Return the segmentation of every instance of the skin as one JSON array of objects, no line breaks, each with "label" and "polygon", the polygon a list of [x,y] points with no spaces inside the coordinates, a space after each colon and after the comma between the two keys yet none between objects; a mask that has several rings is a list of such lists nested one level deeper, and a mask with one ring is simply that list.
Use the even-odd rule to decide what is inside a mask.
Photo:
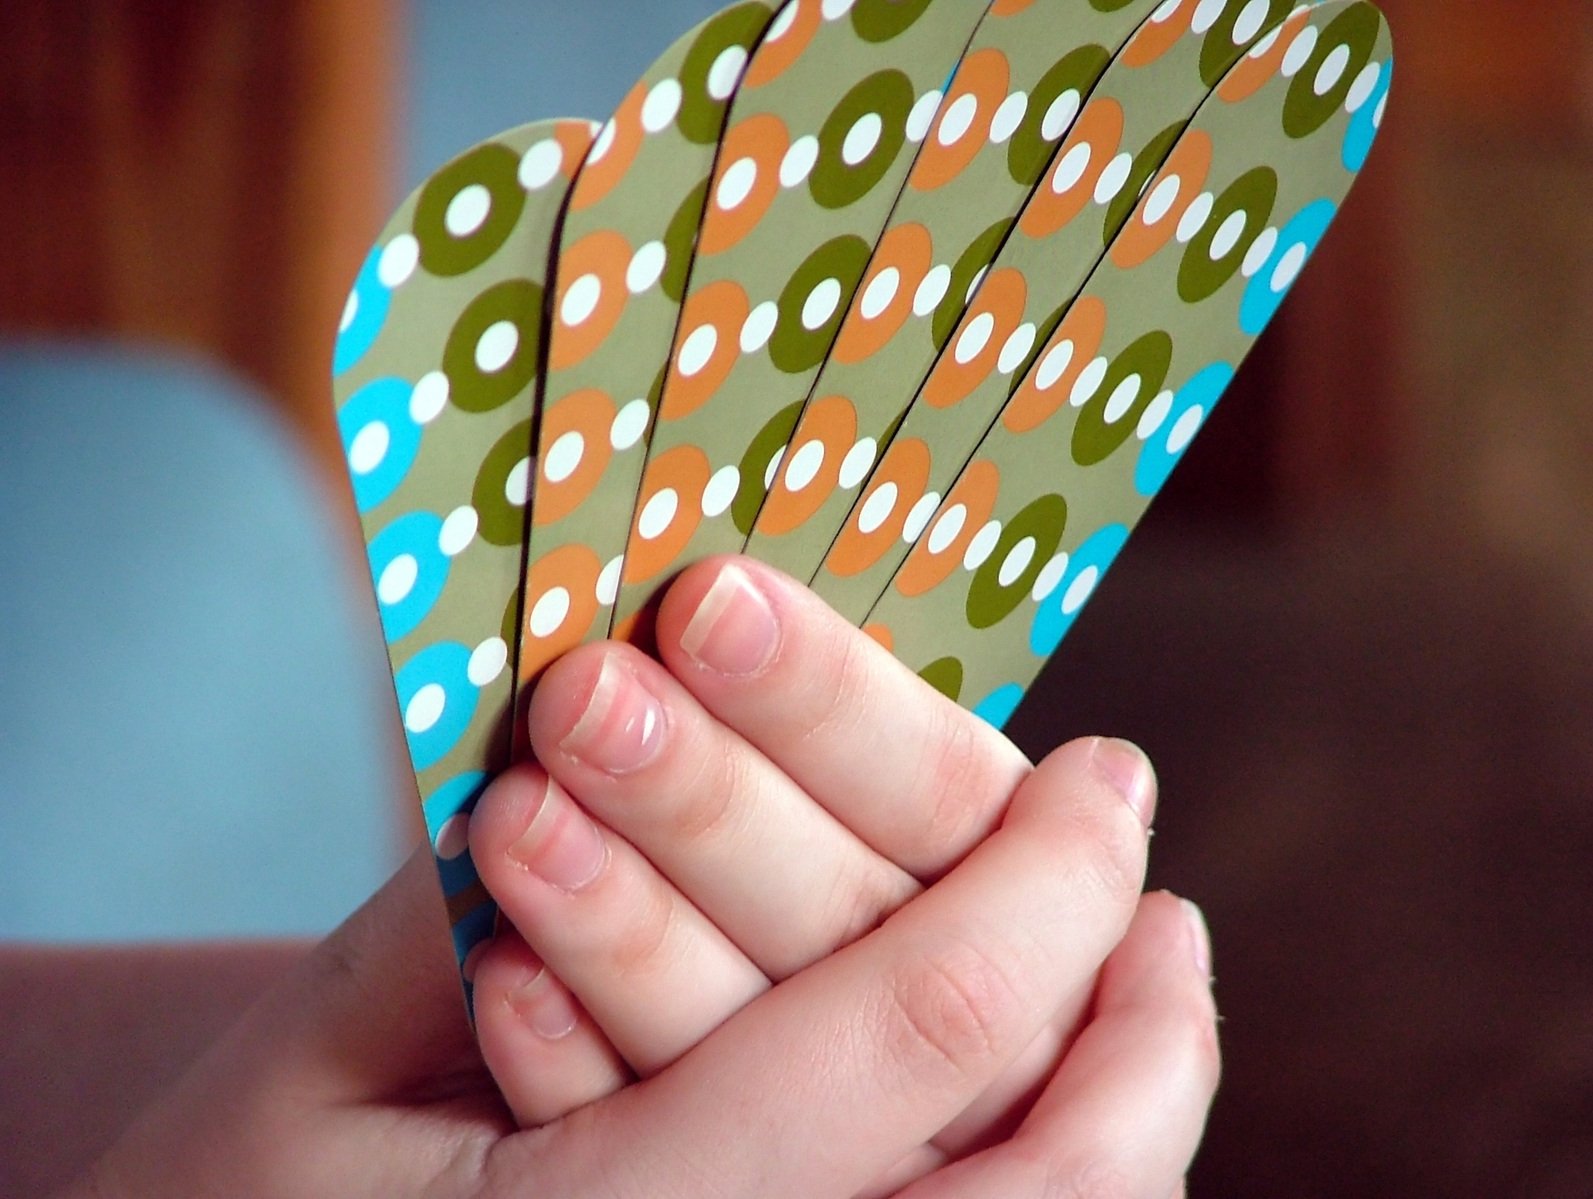
[{"label": "skin", "polygon": [[463,1020],[430,865],[423,854],[250,1009],[67,1193],[74,1195],[543,1195],[616,1199],[701,1196],[1146,1196],[1177,1194],[1216,1086],[1218,1067],[1206,932],[1192,907],[1168,895],[1140,895],[1155,783],[1144,757],[1120,741],[1076,741],[1032,768],[1001,736],[943,699],[788,578],[739,558],[702,563],[678,580],[658,615],[660,665],[621,645],[588,646],[556,664],[537,692],[529,719],[537,760],[496,780],[471,821],[472,854],[513,925],[474,964],[480,1050]]}]

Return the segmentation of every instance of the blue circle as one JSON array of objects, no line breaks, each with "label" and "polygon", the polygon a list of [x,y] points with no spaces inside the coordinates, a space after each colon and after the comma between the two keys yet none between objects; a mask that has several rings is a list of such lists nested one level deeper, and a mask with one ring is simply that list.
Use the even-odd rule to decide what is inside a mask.
[{"label": "blue circle", "polygon": [[[430,612],[443,591],[449,574],[450,560],[438,544],[444,521],[431,512],[412,512],[398,518],[380,532],[369,544],[368,556],[372,579],[376,583],[379,612],[387,642],[392,646],[413,631]],[[414,561],[414,582],[400,595],[389,598],[383,596],[383,579],[397,560],[406,556]]]},{"label": "blue circle", "polygon": [[1338,212],[1334,203],[1327,199],[1319,199],[1306,206],[1281,230],[1271,253],[1264,264],[1250,280],[1241,303],[1240,328],[1251,337],[1258,336],[1269,324],[1299,275],[1298,270],[1282,289],[1274,288],[1274,276],[1286,257],[1303,247],[1306,260],[1315,251]]},{"label": "blue circle", "polygon": [[1352,115],[1346,132],[1342,155],[1345,168],[1352,172],[1358,172],[1365,166],[1380,130],[1374,118],[1379,106],[1389,94],[1393,70],[1393,60],[1381,65],[1378,79],[1370,95],[1358,110]]},{"label": "blue circle", "polygon": [[973,713],[997,729],[1003,729],[1016,710],[1025,693],[1024,688],[1014,682],[1000,687],[988,695],[975,706]]},{"label": "blue circle", "polygon": [[[421,803],[429,840],[434,846],[445,824],[454,817],[472,811],[487,781],[487,776],[482,771],[470,771],[451,778],[439,786]],[[444,895],[451,896],[476,883],[479,877],[467,850],[451,860],[434,855]]]},{"label": "blue circle", "polygon": [[[398,670],[394,679],[400,711],[405,717],[405,732],[413,767],[417,772],[432,766],[452,750],[468,727],[476,709],[480,690],[468,679],[469,648],[456,642],[439,642],[423,649]],[[429,686],[441,687],[444,699],[441,713],[429,727],[417,732],[409,727],[407,716],[411,703],[419,692]]]},{"label": "blue circle", "polygon": [[1085,572],[1093,568],[1097,573],[1095,588],[1121,551],[1129,536],[1129,527],[1113,523],[1098,530],[1070,555],[1064,577],[1039,606],[1031,626],[1030,645],[1033,652],[1042,657],[1047,657],[1055,651],[1083,608],[1082,603],[1072,611],[1064,611],[1064,603],[1073,586]]},{"label": "blue circle", "polygon": [[1171,447],[1171,439],[1185,414],[1198,406],[1203,412],[1202,423],[1206,420],[1234,378],[1235,370],[1226,363],[1219,362],[1206,367],[1175,394],[1171,407],[1154,434],[1143,444],[1135,471],[1135,487],[1143,496],[1154,496],[1160,491],[1187,449],[1187,441],[1175,451]]},{"label": "blue circle", "polygon": [[386,428],[387,446],[380,459],[364,473],[355,472],[351,461],[349,470],[358,509],[361,513],[370,511],[387,499],[400,485],[412,466],[418,453],[422,431],[410,414],[410,403],[413,393],[412,384],[395,377],[384,377],[370,382],[350,396],[338,413],[338,422],[345,458],[350,459],[356,439],[366,429],[376,423]]},{"label": "blue circle", "polygon": [[339,332],[333,353],[333,376],[340,376],[355,365],[371,348],[383,327],[390,307],[391,293],[379,278],[378,269],[381,247],[374,247],[368,255],[356,279],[351,292],[354,313],[348,325]]}]

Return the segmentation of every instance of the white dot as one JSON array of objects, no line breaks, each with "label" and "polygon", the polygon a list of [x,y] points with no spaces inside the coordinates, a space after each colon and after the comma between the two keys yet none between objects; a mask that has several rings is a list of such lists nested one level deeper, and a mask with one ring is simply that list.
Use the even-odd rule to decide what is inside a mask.
[{"label": "white dot", "polygon": [[1169,432],[1166,447],[1168,453],[1176,455],[1182,452],[1193,439],[1200,427],[1205,415],[1204,409],[1198,405],[1192,407],[1181,414]]},{"label": "white dot", "polygon": [[1076,614],[1088,600],[1096,587],[1100,576],[1099,569],[1092,565],[1084,568],[1069,586],[1064,595],[1061,607],[1064,614],[1070,616]]},{"label": "white dot", "polygon": [[479,688],[487,686],[501,674],[507,663],[508,649],[504,639],[494,636],[480,643],[471,654],[467,664],[467,677],[472,684]]},{"label": "white dot", "polygon": [[1031,564],[1037,548],[1034,538],[1026,536],[1014,545],[1009,551],[998,571],[998,582],[1003,587],[1010,587],[1021,577]]},{"label": "white dot", "polygon": [[450,388],[447,376],[440,371],[431,371],[424,375],[416,382],[409,405],[410,416],[418,424],[426,424],[435,419],[448,404]]},{"label": "white dot", "polygon": [[860,301],[860,313],[865,320],[874,320],[887,309],[899,290],[901,275],[896,267],[887,267],[873,278],[865,288]]},{"label": "white dot", "polygon": [[1161,24],[1167,22],[1177,13],[1184,0],[1164,0],[1150,17],[1150,23]]},{"label": "white dot", "polygon": [[881,117],[876,113],[867,113],[860,117],[852,126],[843,140],[841,153],[843,161],[850,166],[856,166],[867,158],[878,145],[883,128]]},{"label": "white dot", "polygon": [[482,372],[490,374],[502,369],[514,357],[519,341],[519,329],[509,320],[501,320],[488,327],[478,341],[475,352],[475,363]]},{"label": "white dot", "polygon": [[718,332],[711,324],[704,324],[697,327],[683,342],[677,361],[678,369],[682,375],[689,378],[700,372],[710,361],[718,343]]},{"label": "white dot", "polygon": [[601,126],[593,144],[588,153],[586,161],[589,165],[601,161],[610,151],[617,137],[617,127],[615,119],[611,118]]},{"label": "white dot", "polygon": [[1017,328],[1008,338],[1003,346],[998,359],[998,370],[1004,375],[1009,375],[1021,365],[1033,347],[1037,331],[1033,323],[1025,323]]},{"label": "white dot", "polygon": [[1313,84],[1313,90],[1317,96],[1324,96],[1340,82],[1350,63],[1351,53],[1349,46],[1340,44],[1329,53],[1320,66]]},{"label": "white dot", "polygon": [[554,586],[541,595],[534,604],[527,622],[528,631],[536,638],[547,638],[559,629],[567,617],[571,607],[571,596],[563,586]]},{"label": "white dot", "polygon": [[1177,174],[1166,177],[1159,182],[1146,200],[1143,215],[1146,226],[1156,226],[1170,213],[1179,193],[1183,183]]},{"label": "white dot", "polygon": [[1071,127],[1080,110],[1082,102],[1081,94],[1077,89],[1069,88],[1057,96],[1048,107],[1041,123],[1041,135],[1047,141],[1054,142],[1061,138]]},{"label": "white dot", "polygon": [[390,606],[402,602],[410,593],[418,577],[418,563],[414,556],[409,554],[400,554],[390,561],[379,577],[376,590],[379,601],[384,605]]},{"label": "white dot", "polygon": [[433,728],[442,715],[446,704],[446,693],[440,684],[432,683],[420,687],[405,708],[404,723],[408,730],[417,734],[422,734]]},{"label": "white dot", "polygon": [[899,490],[894,482],[886,481],[868,495],[859,513],[858,522],[859,529],[864,535],[871,534],[881,527],[890,515],[896,504]]},{"label": "white dot", "polygon": [[951,277],[951,267],[945,264],[937,264],[927,273],[915,291],[913,309],[917,315],[924,316],[934,311],[943,298],[948,288]]},{"label": "white dot", "polygon": [[910,510],[904,523],[902,538],[905,543],[912,545],[920,537],[939,506],[941,496],[932,492],[921,497]]},{"label": "white dot", "polygon": [[1212,240],[1210,248],[1211,261],[1218,262],[1225,258],[1238,246],[1248,223],[1248,216],[1245,211],[1239,210],[1229,215],[1219,227]]},{"label": "white dot", "polygon": [[1270,282],[1271,291],[1281,293],[1287,290],[1297,279],[1308,258],[1308,250],[1304,244],[1296,243],[1283,255],[1273,273]]},{"label": "white dot", "polygon": [[523,507],[529,497],[530,473],[531,466],[529,458],[522,458],[507,474],[504,487],[505,498],[512,506]]},{"label": "white dot", "polygon": [[637,443],[646,431],[650,416],[650,407],[646,399],[638,398],[627,402],[615,416],[610,428],[610,445],[617,450],[625,450]]},{"label": "white dot", "polygon": [[357,316],[359,308],[359,299],[357,291],[351,291],[346,300],[339,322],[339,332],[345,332],[353,323]]},{"label": "white dot", "polygon": [[950,146],[960,139],[968,132],[978,112],[978,100],[974,95],[965,93],[957,98],[950,106],[943,110],[936,135],[936,140],[943,146]]},{"label": "white dot", "polygon": [[1241,272],[1245,278],[1250,278],[1257,274],[1271,257],[1278,240],[1278,230],[1270,226],[1258,236],[1247,252],[1241,266]]},{"label": "white dot", "polygon": [[1031,596],[1036,603],[1042,603],[1051,595],[1060,584],[1065,575],[1070,559],[1068,553],[1062,552],[1052,557],[1045,565],[1038,574],[1031,591]]},{"label": "white dot", "polygon": [[1250,48],[1248,55],[1251,59],[1258,60],[1262,59],[1272,52],[1283,32],[1283,26],[1279,25],[1270,31]]},{"label": "white dot", "polygon": [[438,547],[445,556],[454,557],[463,552],[474,541],[479,525],[478,514],[473,506],[465,505],[455,509],[444,521],[438,536]]},{"label": "white dot", "polygon": [[815,479],[823,463],[826,447],[817,439],[808,441],[791,455],[785,472],[784,483],[788,490],[794,493],[802,491]]},{"label": "white dot", "polygon": [[417,239],[409,234],[401,234],[390,241],[383,251],[378,262],[378,277],[383,285],[391,290],[400,286],[411,277],[418,264],[419,256],[419,244]]},{"label": "white dot", "polygon": [[1266,20],[1270,7],[1269,0],[1251,0],[1236,19],[1233,31],[1233,41],[1236,46],[1247,43],[1260,32]]},{"label": "white dot", "polygon": [[521,159],[518,170],[518,180],[526,190],[536,190],[547,185],[558,175],[563,162],[563,149],[556,140],[546,139],[529,147]]},{"label": "white dot", "polygon": [[955,362],[960,365],[966,365],[979,355],[989,342],[995,326],[994,316],[988,312],[984,312],[966,325],[958,339],[954,351]]},{"label": "white dot", "polygon": [[841,286],[839,280],[827,277],[814,287],[804,302],[801,314],[801,320],[804,327],[810,331],[817,330],[835,313],[841,298]]},{"label": "white dot", "polygon": [[373,421],[362,427],[352,440],[348,454],[349,470],[358,475],[368,474],[378,466],[387,454],[390,444],[390,431],[387,425],[380,421]]},{"label": "white dot", "polygon": [[906,123],[905,130],[908,140],[914,143],[921,142],[930,128],[943,96],[940,90],[932,90],[920,96],[910,111]]},{"label": "white dot", "polygon": [[617,597],[623,570],[624,556],[616,555],[607,562],[599,573],[594,590],[599,604],[605,607],[612,606]]},{"label": "white dot", "polygon": [[1103,413],[1105,424],[1115,424],[1127,414],[1139,397],[1143,386],[1143,380],[1139,374],[1131,374],[1116,387],[1109,398]]},{"label": "white dot", "polygon": [[1062,195],[1074,188],[1083,178],[1090,164],[1094,148],[1087,142],[1080,142],[1059,159],[1053,171],[1050,186],[1053,194]]},{"label": "white dot", "polygon": [[602,294],[602,283],[596,274],[588,273],[577,278],[566,291],[560,307],[560,317],[564,324],[570,327],[578,326],[588,319],[596,309]]},{"label": "white dot", "polygon": [[968,515],[966,505],[956,503],[946,510],[936,522],[930,534],[927,546],[929,553],[937,555],[943,553],[951,546],[963,529]]},{"label": "white dot", "polygon": [[1097,357],[1083,370],[1073,386],[1069,399],[1071,406],[1080,407],[1089,401],[1101,387],[1109,370],[1109,361],[1104,357]]},{"label": "white dot", "polygon": [[1379,101],[1373,115],[1373,122],[1374,128],[1380,129],[1383,123],[1388,102],[1388,96],[1386,93]]},{"label": "white dot", "polygon": [[791,188],[803,182],[811,172],[817,160],[819,144],[816,137],[812,135],[805,135],[795,140],[787,150],[781,161],[779,176],[782,187]]},{"label": "white dot", "polygon": [[1306,25],[1294,38],[1284,56],[1281,67],[1282,76],[1292,78],[1306,65],[1313,53],[1319,36],[1317,28],[1312,25]]},{"label": "white dot", "polygon": [[988,264],[979,268],[972,277],[965,291],[964,302],[970,303],[987,273],[989,268]]},{"label": "white dot", "polygon": [[977,570],[990,557],[999,541],[1003,526],[999,520],[990,520],[973,537],[964,555],[963,565],[966,570]]},{"label": "white dot", "polygon": [[1119,195],[1128,181],[1134,162],[1132,154],[1124,152],[1113,159],[1104,171],[1097,183],[1094,193],[1094,198],[1097,204],[1107,204]]},{"label": "white dot", "polygon": [[1019,128],[1027,111],[1028,101],[1027,93],[1020,91],[1008,95],[997,109],[992,119],[989,140],[995,144],[1005,143]]},{"label": "white dot", "polygon": [[751,193],[757,178],[757,163],[752,157],[743,157],[730,165],[721,176],[715,195],[715,202],[721,210],[730,211],[739,206]]},{"label": "white dot", "polygon": [[447,819],[439,829],[434,845],[435,854],[439,859],[451,861],[458,858],[468,848],[468,838],[469,816],[465,813],[457,813]]},{"label": "white dot", "polygon": [[1154,398],[1142,414],[1136,430],[1138,438],[1142,441],[1148,440],[1162,426],[1170,412],[1174,398],[1173,393],[1169,390],[1165,390]]},{"label": "white dot", "polygon": [[764,473],[764,486],[766,490],[773,489],[775,478],[782,464],[788,448],[787,446],[781,446],[776,451],[766,465]]},{"label": "white dot", "polygon": [[667,253],[662,241],[654,240],[644,244],[637,249],[631,259],[626,272],[626,287],[631,294],[639,294],[653,286],[661,276],[666,262]]},{"label": "white dot", "polygon": [[833,21],[843,16],[852,8],[853,0],[822,0],[821,11],[824,19]]},{"label": "white dot", "polygon": [[785,4],[769,26],[763,39],[765,43],[775,42],[788,33],[794,24],[800,5],[794,2]]},{"label": "white dot", "polygon": [[638,535],[645,540],[653,540],[662,534],[674,520],[679,504],[677,493],[672,488],[664,488],[653,495],[643,507],[638,519]]},{"label": "white dot", "polygon": [[877,452],[877,444],[874,439],[865,437],[854,444],[843,459],[839,472],[838,483],[843,488],[849,490],[855,487],[863,481],[874,463]]},{"label": "white dot", "polygon": [[1042,357],[1035,379],[1037,389],[1043,391],[1048,390],[1053,387],[1066,371],[1071,363],[1075,350],[1074,343],[1068,338],[1052,346]]},{"label": "white dot", "polygon": [[480,184],[470,184],[460,190],[448,204],[444,217],[445,228],[455,239],[474,234],[485,222],[491,209],[491,195],[487,188]]},{"label": "white dot", "polygon": [[1375,90],[1381,77],[1382,65],[1374,62],[1369,64],[1361,71],[1352,85],[1346,98],[1346,110],[1353,115],[1363,108]]},{"label": "white dot", "polygon": [[770,339],[778,321],[778,305],[773,301],[764,301],[753,308],[749,313],[740,331],[739,344],[743,353],[752,353],[764,346]]},{"label": "white dot", "polygon": [[734,465],[728,465],[721,468],[712,475],[705,486],[701,499],[701,508],[707,517],[717,517],[729,508],[739,490],[740,480],[739,469]]},{"label": "white dot", "polygon": [[724,101],[732,94],[740,78],[747,59],[746,49],[738,45],[732,45],[719,54],[709,69],[706,86],[709,94],[713,99]]},{"label": "white dot", "polygon": [[679,111],[682,99],[682,88],[676,79],[665,79],[654,85],[644,100],[641,111],[641,119],[644,129],[650,133],[657,133],[668,127]]},{"label": "white dot", "polygon": [[1200,0],[1191,21],[1191,29],[1197,35],[1203,35],[1211,29],[1227,5],[1228,0]]},{"label": "white dot", "polygon": [[559,436],[543,455],[542,467],[544,475],[550,483],[560,483],[569,478],[579,466],[584,453],[585,445],[584,437],[579,431],[571,430]]},{"label": "white dot", "polygon": [[1204,227],[1212,214],[1216,198],[1209,192],[1203,192],[1194,200],[1181,218],[1175,235],[1180,244],[1186,244],[1194,239]]}]

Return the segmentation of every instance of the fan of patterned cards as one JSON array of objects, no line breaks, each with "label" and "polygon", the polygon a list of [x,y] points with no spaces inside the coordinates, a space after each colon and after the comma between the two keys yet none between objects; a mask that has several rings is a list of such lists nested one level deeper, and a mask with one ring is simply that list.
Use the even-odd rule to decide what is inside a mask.
[{"label": "fan of patterned cards", "polygon": [[1375,6],[1349,0],[748,0],[707,20],[663,55],[605,124],[549,120],[514,129],[461,153],[404,202],[372,249],[345,308],[332,366],[339,418],[408,744],[463,963],[495,917],[466,854],[466,815],[485,781],[522,751],[515,716],[543,667],[575,644],[616,635],[646,645],[652,600],[682,566],[711,553],[745,551],[796,575],[938,688],[999,726],[1063,637],[1321,240],[1372,148],[1393,74],[1389,31]]}]

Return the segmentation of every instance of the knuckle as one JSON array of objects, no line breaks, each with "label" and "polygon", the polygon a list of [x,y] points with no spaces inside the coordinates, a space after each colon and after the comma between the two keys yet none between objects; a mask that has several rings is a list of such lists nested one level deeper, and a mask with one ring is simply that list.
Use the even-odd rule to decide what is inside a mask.
[{"label": "knuckle", "polygon": [[1008,979],[987,954],[965,942],[952,942],[916,956],[886,977],[884,1022],[887,1046],[905,1075],[916,1083],[958,1084],[979,1077],[1010,1056],[1020,1028],[1023,1005]]},{"label": "knuckle", "polygon": [[1067,1159],[1054,1163],[1046,1173],[1040,1194],[1045,1199],[1134,1199],[1137,1191],[1119,1168],[1093,1155],[1082,1160]]},{"label": "knuckle", "polygon": [[855,727],[865,707],[870,685],[870,675],[858,637],[852,636],[853,630],[847,629],[843,633],[827,635],[806,653],[800,654],[792,665],[792,681],[804,701],[797,706],[806,710],[807,739],[823,740]]},{"label": "knuckle", "polygon": [[860,939],[875,929],[889,916],[911,899],[920,889],[911,877],[899,872],[881,869],[862,872],[843,870],[837,872],[828,907],[831,914],[824,927],[824,953],[833,952]]},{"label": "knuckle", "polygon": [[978,741],[967,723],[939,712],[931,733],[931,743],[936,748],[926,758],[916,794],[930,794],[933,798],[921,828],[920,853],[941,862],[976,839],[977,827],[987,815],[974,800],[980,793],[985,782],[985,765]]},{"label": "knuckle", "polygon": [[693,757],[701,764],[678,784],[659,788],[660,793],[672,794],[675,798],[664,817],[668,833],[682,844],[695,844],[724,830],[738,806],[737,801],[750,787],[748,763],[744,754],[720,747]]},{"label": "knuckle", "polygon": [[622,923],[609,935],[603,955],[607,967],[620,977],[630,974],[654,974],[673,960],[670,951],[678,915],[673,897],[661,886],[636,886],[625,903],[616,908],[622,915]]},{"label": "knuckle", "polygon": [[1081,803],[1068,811],[1066,821],[1076,848],[1074,867],[1075,879],[1094,895],[1126,905],[1133,904],[1142,886],[1146,863],[1146,832],[1126,804],[1111,801]]}]

